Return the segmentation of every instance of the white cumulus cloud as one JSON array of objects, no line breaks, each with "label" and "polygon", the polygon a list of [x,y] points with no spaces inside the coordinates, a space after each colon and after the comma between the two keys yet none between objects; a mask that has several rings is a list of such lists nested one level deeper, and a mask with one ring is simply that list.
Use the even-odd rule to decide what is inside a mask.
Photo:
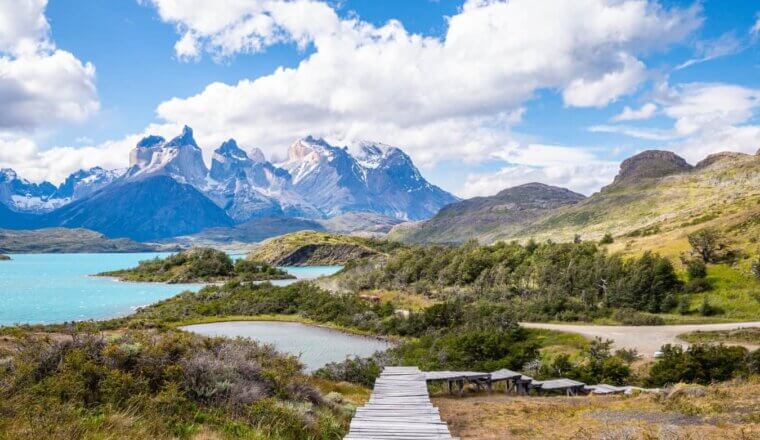
[{"label": "white cumulus cloud", "polygon": [[197,57],[207,53],[215,57],[262,51],[270,44],[289,42],[314,48],[295,68],[280,68],[268,75],[231,84],[213,83],[194,96],[170,99],[157,107],[158,116],[169,123],[188,123],[215,145],[232,135],[245,144],[262,147],[269,155],[279,155],[294,137],[308,133],[327,137],[375,139],[405,147],[416,161],[430,162],[451,157],[484,159],[513,141],[509,127],[518,121],[526,103],[541,89],[560,90],[568,106],[603,106],[635,90],[648,75],[643,56],[682,40],[702,24],[700,7],[666,8],[651,0],[557,0],[467,1],[457,14],[448,18],[448,28],[441,38],[412,33],[394,19],[378,27],[354,17],[342,18],[326,3],[310,0],[277,0],[204,2],[191,0],[149,0],[163,20],[174,25],[180,36],[175,49],[180,57]]},{"label": "white cumulus cloud", "polygon": [[0,113],[0,131],[11,132],[30,131],[43,125],[48,127],[59,122],[82,121],[98,110],[99,104],[95,84],[95,67],[90,63],[83,63],[69,52],[57,49],[50,39],[50,28],[44,13],[47,0],[0,0],[0,101],[3,107]]}]

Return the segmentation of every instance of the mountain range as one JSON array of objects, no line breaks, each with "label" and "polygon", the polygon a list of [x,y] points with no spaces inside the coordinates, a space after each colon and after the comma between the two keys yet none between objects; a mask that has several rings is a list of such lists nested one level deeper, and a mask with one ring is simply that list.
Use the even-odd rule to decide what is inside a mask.
[{"label": "mountain range", "polygon": [[324,140],[308,136],[293,143],[284,162],[276,164],[266,160],[260,149],[253,148],[246,152],[231,138],[214,151],[210,167],[206,167],[201,150],[194,138],[192,129],[185,127],[180,135],[170,140],[153,135],[142,138],[130,153],[128,169],[108,170],[98,167],[75,172],[57,187],[49,182],[33,183],[21,178],[11,169],[0,170],[0,227],[19,228],[67,227],[93,229],[111,238],[125,237],[137,240],[151,240],[195,233],[208,228],[230,227],[257,219],[281,217],[323,221],[353,213],[370,214],[389,219],[386,223],[430,218],[445,204],[457,201],[456,197],[425,180],[408,155],[398,148],[374,142],[360,142],[353,148],[333,146]]}]

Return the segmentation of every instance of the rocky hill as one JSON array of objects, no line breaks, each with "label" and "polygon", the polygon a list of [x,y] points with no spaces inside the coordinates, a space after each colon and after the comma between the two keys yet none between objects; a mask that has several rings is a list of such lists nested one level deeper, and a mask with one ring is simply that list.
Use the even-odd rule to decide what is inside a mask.
[{"label": "rocky hill", "polygon": [[391,231],[390,237],[412,242],[424,242],[447,243],[462,242],[475,237],[482,241],[490,241],[491,237],[511,232],[516,232],[555,209],[560,207],[577,203],[585,199],[585,196],[566,189],[539,183],[530,183],[503,190],[494,196],[472,198],[448,205],[441,209],[438,214],[429,220],[412,225],[404,225]]},{"label": "rocky hill", "polygon": [[310,231],[302,231],[270,239],[264,242],[249,255],[249,260],[260,261],[273,265],[282,266],[317,265],[344,265],[352,261],[384,253],[388,249],[397,247],[397,245],[372,239]]}]

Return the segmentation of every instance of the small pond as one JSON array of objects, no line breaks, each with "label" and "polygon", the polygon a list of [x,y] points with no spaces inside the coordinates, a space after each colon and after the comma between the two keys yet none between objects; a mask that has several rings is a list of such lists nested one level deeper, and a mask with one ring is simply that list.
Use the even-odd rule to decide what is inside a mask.
[{"label": "small pond", "polygon": [[379,339],[355,335],[320,327],[298,323],[267,321],[235,321],[189,325],[181,329],[207,336],[246,337],[275,345],[279,351],[299,356],[309,371],[313,371],[328,363],[342,361],[348,356],[355,356],[366,357],[390,347],[391,343]]}]

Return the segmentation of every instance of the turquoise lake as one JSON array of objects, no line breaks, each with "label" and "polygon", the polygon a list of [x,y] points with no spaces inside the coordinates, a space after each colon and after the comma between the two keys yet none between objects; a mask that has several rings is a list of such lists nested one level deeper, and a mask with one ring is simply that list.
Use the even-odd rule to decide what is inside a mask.
[{"label": "turquoise lake", "polygon": [[[131,254],[20,254],[10,255],[13,260],[0,262],[0,325],[10,325],[22,323],[44,324],[93,319],[104,319],[128,314],[138,308],[175,295],[186,290],[198,290],[201,285],[174,285],[151,283],[127,283],[108,278],[90,276],[101,272],[132,267],[142,260],[168,255],[155,253],[135,253]],[[316,266],[312,267],[285,267],[284,269],[300,279],[307,279],[332,274],[339,270],[340,266]],[[276,281],[281,286],[294,282],[293,280]]]}]

